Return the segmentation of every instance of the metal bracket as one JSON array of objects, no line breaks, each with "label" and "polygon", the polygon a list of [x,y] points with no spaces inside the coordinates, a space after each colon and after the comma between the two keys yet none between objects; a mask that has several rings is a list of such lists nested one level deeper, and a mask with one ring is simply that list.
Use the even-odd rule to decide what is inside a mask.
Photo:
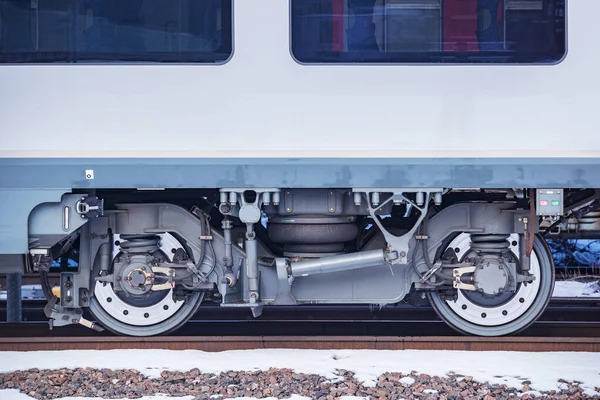
[{"label": "metal bracket", "polygon": [[[280,189],[276,188],[230,188],[226,189],[220,189],[220,200],[219,211],[224,215],[235,215],[239,216],[240,220],[245,223],[256,223],[260,221],[261,215],[260,209],[262,205],[268,205],[270,204],[279,205],[280,199]],[[256,197],[254,202],[247,202],[245,198],[245,192],[252,191],[256,193]]]},{"label": "metal bracket", "polygon": [[75,211],[83,218],[98,218],[104,214],[104,200],[94,196],[89,196],[85,197],[82,197],[76,202],[75,207]]},{"label": "metal bracket", "polygon": [[[443,192],[443,188],[417,189],[389,188],[352,188],[353,193],[362,193],[366,195],[369,212],[374,222],[379,228],[383,234],[388,244],[394,250],[398,251],[398,258],[391,263],[395,264],[408,264],[408,255],[410,248],[409,244],[414,234],[425,217],[433,194]],[[420,215],[417,221],[410,231],[400,236],[396,236],[385,229],[376,214],[377,209],[381,208],[390,202],[399,203],[405,202],[418,210]],[[405,196],[404,193],[417,193],[417,202],[414,202]],[[380,204],[380,193],[393,193],[390,197]]]},{"label": "metal bracket", "polygon": [[278,284],[278,291],[273,304],[284,305],[294,305],[298,303],[294,297],[291,292],[291,282],[295,279],[288,276],[290,275],[289,270],[290,267],[287,260],[283,258],[276,258],[275,261],[277,274]]},{"label": "metal bracket", "polygon": [[[161,284],[154,284],[150,289],[154,291],[165,290],[170,290],[175,287],[175,283],[174,279],[175,275],[175,270],[171,268],[166,267],[152,266],[151,269],[154,274],[159,273],[166,275],[168,279],[168,282]],[[152,275],[152,278],[155,279],[155,275]]]},{"label": "metal bracket", "polygon": [[438,271],[442,268],[443,263],[440,260],[433,265],[433,268],[429,269],[422,277],[420,280],[420,283],[424,283],[428,281],[431,276],[432,276]]},{"label": "metal bracket", "polygon": [[61,307],[58,303],[59,299],[55,297],[48,301],[44,309],[45,314],[49,320],[50,330],[55,326],[64,326],[74,324],[79,324],[99,332],[105,330],[93,322],[86,319],[82,316],[82,310],[79,308],[67,308]]},{"label": "metal bracket", "polygon": [[536,280],[536,276],[529,274],[517,274],[516,277],[516,283],[521,283],[523,282],[528,283],[532,283]]},{"label": "metal bracket", "polygon": [[455,289],[459,289],[473,291],[477,291],[476,285],[462,283],[461,279],[462,275],[469,273],[474,273],[477,267],[475,266],[469,266],[465,267],[453,268],[453,286]]}]

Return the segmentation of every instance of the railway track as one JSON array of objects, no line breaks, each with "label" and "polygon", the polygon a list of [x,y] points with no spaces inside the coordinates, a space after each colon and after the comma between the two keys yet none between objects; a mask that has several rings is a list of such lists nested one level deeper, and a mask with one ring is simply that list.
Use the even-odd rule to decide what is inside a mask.
[{"label": "railway track", "polygon": [[[412,306],[404,305],[375,308],[364,306],[336,306],[266,307],[262,316],[255,320],[247,310],[236,308],[223,308],[216,305],[206,305],[183,327],[171,335],[175,337],[236,337],[241,335],[255,337],[282,336],[333,337],[337,336],[400,337],[454,337],[457,333],[439,319],[432,308],[426,305]],[[588,338],[600,337],[600,299],[570,299],[562,298],[553,300],[539,320],[526,330],[520,333],[518,337],[533,338],[571,337]],[[27,322],[16,324],[0,323],[0,338],[33,338],[46,337],[55,339],[69,337],[98,338],[113,336],[110,332],[97,333],[81,326],[72,326],[49,331],[47,322],[43,312],[43,302],[26,302],[23,307]],[[3,312],[0,307],[0,319]]]},{"label": "railway track", "polygon": [[170,337],[161,337],[140,338],[122,337],[115,338],[97,337],[69,337],[3,338],[0,342],[0,351],[37,351],[82,350],[145,349],[198,350],[211,352],[233,350],[268,349],[295,349],[340,350],[344,349],[397,350],[452,350],[475,351],[516,351],[539,352],[559,351],[580,352],[600,352],[600,337],[592,338],[503,337],[497,338],[432,336],[428,337],[342,336],[324,336],[316,337],[294,336],[250,336]]}]

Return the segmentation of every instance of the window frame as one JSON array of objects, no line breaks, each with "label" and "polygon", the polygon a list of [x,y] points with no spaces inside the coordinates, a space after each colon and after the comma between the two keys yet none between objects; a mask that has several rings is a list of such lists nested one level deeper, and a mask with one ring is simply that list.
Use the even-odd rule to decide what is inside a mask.
[{"label": "window frame", "polygon": [[[512,66],[510,67],[528,66],[549,67],[556,66],[564,62],[568,56],[569,52],[569,6],[570,0],[565,0],[564,19],[564,52],[560,58],[552,62],[489,62],[484,61],[480,62],[447,62],[439,60],[439,53],[433,53],[438,55],[438,60],[429,62],[417,61],[342,61],[338,62],[318,61],[302,61],[295,55],[293,42],[294,38],[294,9],[293,4],[295,0],[288,0],[289,40],[289,53],[293,60],[299,65],[316,67],[321,66],[409,66],[428,66],[432,67],[455,66]],[[426,54],[424,51],[419,54]]]},{"label": "window frame", "polygon": [[[37,61],[15,62],[10,61],[6,62],[1,61],[1,58],[4,53],[0,52],[0,68],[4,66],[46,66],[50,65],[57,66],[140,66],[188,66],[192,65],[197,66],[222,66],[228,64],[233,58],[235,54],[235,0],[221,0],[229,3],[230,14],[230,18],[222,18],[222,21],[227,21],[229,24],[230,37],[231,43],[229,55],[226,59],[217,61],[207,61],[203,62],[197,61],[123,61],[108,60],[102,61],[97,60],[91,61],[69,61],[66,57],[64,61]],[[100,55],[109,53],[96,53]],[[149,55],[156,54],[154,53],[146,53]],[[0,27],[2,27],[2,23],[0,20]],[[195,0],[199,2],[204,0]],[[59,52],[61,54],[68,52]],[[125,52],[123,56],[127,55]]]}]

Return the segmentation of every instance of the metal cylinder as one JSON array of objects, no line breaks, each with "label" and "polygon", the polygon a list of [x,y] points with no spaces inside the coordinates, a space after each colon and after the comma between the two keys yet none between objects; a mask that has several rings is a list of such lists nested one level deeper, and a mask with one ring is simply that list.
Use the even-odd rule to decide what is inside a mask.
[{"label": "metal cylinder", "polygon": [[246,265],[247,270],[248,287],[250,294],[250,298],[251,302],[258,300],[259,294],[258,262],[258,257],[257,240],[246,240],[245,244],[246,246],[246,258],[247,256]]},{"label": "metal cylinder", "polygon": [[232,231],[231,233],[232,224],[228,217],[224,217],[222,224],[224,239],[225,253],[223,261],[225,266],[227,270],[233,266],[232,243]]},{"label": "metal cylinder", "polygon": [[229,201],[231,205],[233,205],[237,204],[237,193],[235,192],[230,192],[229,195]]},{"label": "metal cylinder", "polygon": [[380,196],[379,192],[374,192],[371,194],[371,198],[372,206],[377,207],[380,203]]},{"label": "metal cylinder", "polygon": [[416,195],[416,203],[419,207],[420,206],[424,205],[424,192],[417,192]]},{"label": "metal cylinder", "polygon": [[438,192],[434,193],[434,203],[437,207],[438,206],[442,204],[442,194],[441,192]]},{"label": "metal cylinder", "polygon": [[6,321],[14,323],[22,321],[22,305],[21,290],[22,278],[21,273],[9,273],[6,275],[7,293],[7,312]]},{"label": "metal cylinder", "polygon": [[280,201],[280,192],[273,192],[272,198],[274,206],[275,205],[279,205]]},{"label": "metal cylinder", "polygon": [[297,277],[318,274],[343,271],[382,265],[386,262],[383,250],[379,249],[362,252],[321,258],[313,260],[303,261],[291,264],[290,268],[292,276]]},{"label": "metal cylinder", "polygon": [[229,197],[227,192],[221,192],[220,195],[220,203],[227,203],[228,201],[228,197]]},{"label": "metal cylinder", "polygon": [[530,269],[530,257],[527,256],[527,243],[525,234],[519,234],[519,263],[521,272],[528,272]]},{"label": "metal cylinder", "polygon": [[100,268],[103,274],[108,274],[111,266],[112,256],[112,239],[111,241],[103,244],[99,247],[100,263]]},{"label": "metal cylinder", "polygon": [[355,192],[354,195],[354,202],[356,206],[360,206],[362,202],[362,193],[358,192]]},{"label": "metal cylinder", "polygon": [[271,201],[271,193],[269,192],[264,192],[263,195],[263,204],[265,205],[269,205]]}]

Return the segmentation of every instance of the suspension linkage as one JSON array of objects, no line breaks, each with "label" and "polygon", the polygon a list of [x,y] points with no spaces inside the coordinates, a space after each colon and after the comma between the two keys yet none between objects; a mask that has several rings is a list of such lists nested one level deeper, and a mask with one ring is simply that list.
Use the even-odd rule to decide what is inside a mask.
[{"label": "suspension linkage", "polygon": [[[145,270],[136,268],[133,272],[143,274],[144,278],[143,285],[152,285],[150,289],[154,291],[167,290],[172,290],[175,286],[175,271],[173,268],[156,266],[152,266],[149,273]],[[115,274],[110,274],[112,275],[99,276],[94,279],[98,282],[115,283]],[[164,279],[166,278],[168,282],[160,283],[155,283],[157,279]],[[158,276],[155,274],[162,274],[165,276]],[[124,278],[127,282],[129,277]]]}]

